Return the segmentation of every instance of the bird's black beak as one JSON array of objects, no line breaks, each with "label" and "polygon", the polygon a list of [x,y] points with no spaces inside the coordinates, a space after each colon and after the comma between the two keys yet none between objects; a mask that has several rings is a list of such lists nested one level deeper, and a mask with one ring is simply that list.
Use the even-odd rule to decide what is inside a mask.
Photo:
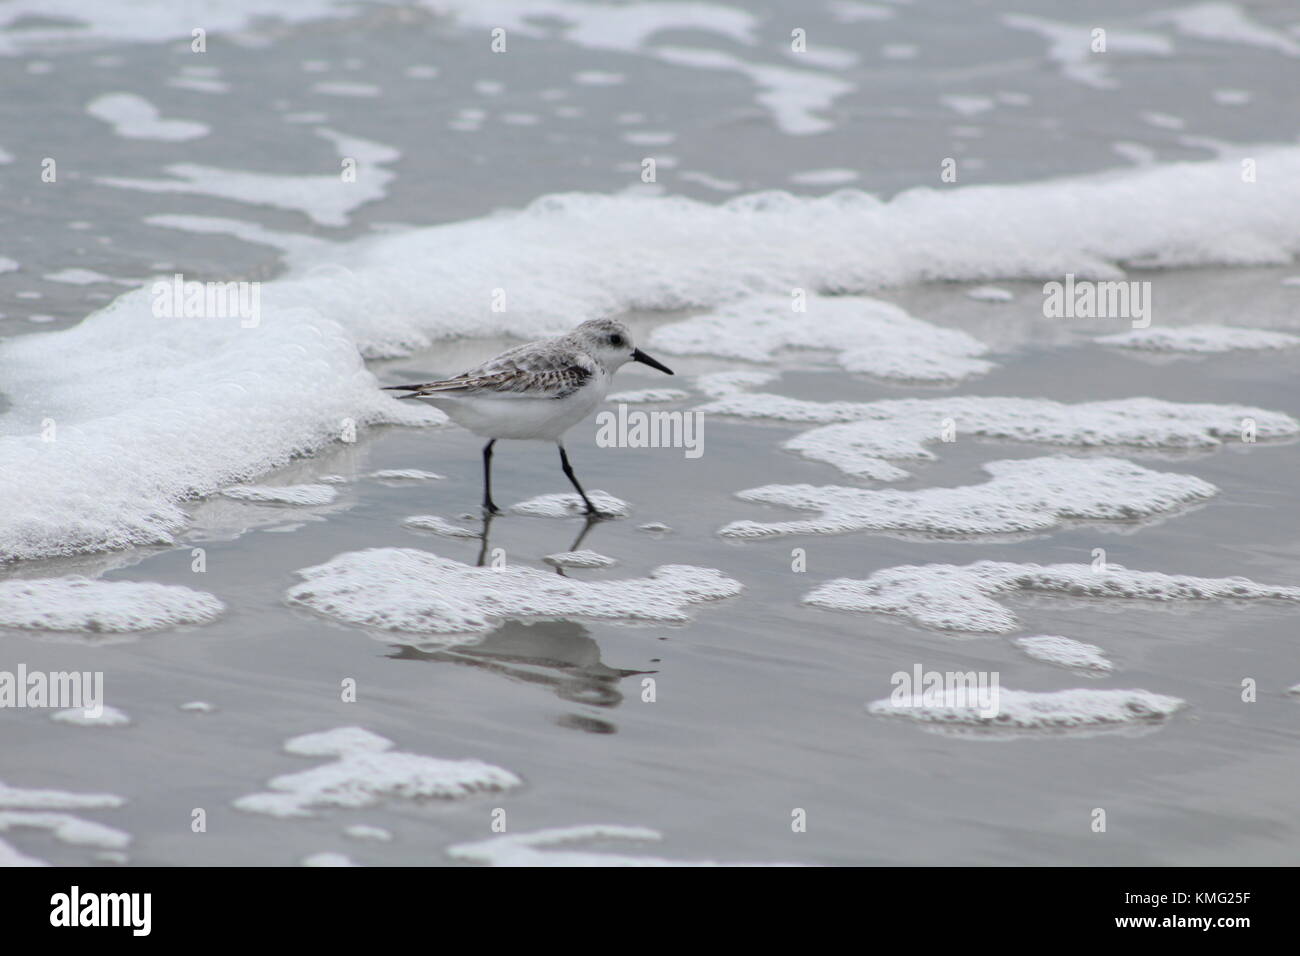
[{"label": "bird's black beak", "polygon": [[644,364],[661,371],[669,375],[673,375],[672,370],[639,349],[635,349],[632,355],[632,360]]}]

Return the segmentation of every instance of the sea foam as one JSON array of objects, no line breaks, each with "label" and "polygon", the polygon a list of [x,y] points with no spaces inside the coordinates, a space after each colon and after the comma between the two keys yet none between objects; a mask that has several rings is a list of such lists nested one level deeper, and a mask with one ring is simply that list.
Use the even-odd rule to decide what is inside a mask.
[{"label": "sea foam", "polygon": [[1098,343],[1123,348],[1161,352],[1190,353],[1214,353],[1236,351],[1285,349],[1300,346],[1300,336],[1276,331],[1207,325],[1195,325],[1179,327],[1154,327],[1095,338]]},{"label": "sea foam", "polygon": [[875,572],[865,580],[843,578],[829,581],[805,595],[804,603],[825,608],[902,616],[928,628],[976,633],[1010,633],[1020,627],[1016,615],[997,598],[1023,593],[1044,593],[1083,599],[1136,600],[1159,603],[1219,600],[1300,602],[1300,587],[1263,585],[1242,577],[1208,578],[1131,570],[1111,563],[1099,570],[1088,564],[1046,565],[983,561],[963,566],[939,564],[892,567]]},{"label": "sea foam", "polygon": [[[87,820],[62,811],[73,809],[100,809],[121,807],[125,802],[123,798],[109,794],[81,794],[55,790],[37,790],[12,787],[0,782],[0,832],[26,828],[47,830],[62,842],[104,848],[120,848],[128,844],[131,836],[123,831]],[[44,861],[23,854],[0,838],[0,867],[46,865]]]},{"label": "sea foam", "polygon": [[649,341],[652,348],[675,354],[708,354],[759,362],[770,361],[784,349],[811,349],[833,351],[839,365],[848,371],[864,373],[888,380],[948,384],[989,371],[993,364],[980,358],[989,350],[982,343],[962,331],[939,327],[910,316],[896,305],[865,297],[804,296],[796,299],[788,294],[747,298],[709,313],[656,329]]},{"label": "sea foam", "polygon": [[682,861],[643,855],[634,855],[570,848],[575,843],[615,841],[655,842],[663,839],[660,832],[647,827],[605,824],[588,824],[498,836],[485,840],[452,845],[445,850],[452,859],[492,866],[563,867],[689,867],[798,865],[794,864],[727,864],[710,861]]},{"label": "sea foam", "polygon": [[1111,458],[1081,459],[1062,457],[1000,460],[982,466],[993,478],[984,484],[959,487],[936,487],[905,491],[805,485],[770,485],[738,492],[740,499],[822,512],[818,517],[781,521],[736,520],[719,530],[726,537],[754,537],[809,533],[832,534],[859,531],[926,536],[1017,535],[1047,531],[1069,521],[1131,521],[1168,515],[1216,494],[1215,486],[1193,476],[1154,471],[1124,460]]},{"label": "sea foam", "polygon": [[1087,689],[1033,692],[1004,689],[998,691],[998,712],[990,717],[982,712],[980,706],[967,703],[963,689],[942,691],[941,699],[935,703],[896,702],[890,699],[878,700],[868,705],[868,711],[875,715],[909,719],[927,725],[927,729],[962,732],[983,731],[992,735],[1041,732],[1074,733],[1157,726],[1186,704],[1182,699],[1141,690]]},{"label": "sea foam", "polygon": [[1036,660],[1079,672],[1089,676],[1102,676],[1112,671],[1114,666],[1100,647],[1057,635],[1035,635],[1015,639],[1013,643],[1028,656]]},{"label": "sea foam", "polygon": [[332,757],[333,761],[314,768],[273,778],[268,784],[269,791],[247,795],[234,801],[238,809],[283,817],[311,816],[313,807],[359,808],[374,805],[384,797],[455,799],[486,792],[500,792],[520,786],[522,782],[511,772],[478,760],[449,760],[393,750],[394,742],[358,727],[342,727],[292,738],[284,745],[287,752],[301,756]]},{"label": "sea foam", "polygon": [[1091,449],[1168,451],[1212,450],[1231,442],[1240,442],[1248,425],[1256,442],[1300,437],[1300,422],[1286,414],[1248,406],[1204,403],[1180,403],[1142,397],[1076,403],[1024,398],[973,396],[867,402],[816,402],[770,393],[744,393],[744,380],[714,378],[709,383],[717,398],[695,409],[705,414],[806,423],[828,423],[791,438],[782,446],[812,460],[826,462],[853,476],[896,482],[910,476],[896,461],[933,461],[942,443],[968,439],[1020,442]]},{"label": "sea foam", "polygon": [[181,586],[146,582],[93,580],[79,577],[42,579],[13,579],[0,582],[0,627],[47,631],[80,631],[96,633],[117,633],[155,630],[184,625],[203,625],[215,620],[224,612],[225,604],[213,595]]},{"label": "sea foam", "polygon": [[[543,197],[521,211],[332,244],[295,245],[287,275],[262,285],[258,327],[241,329],[238,319],[156,318],[149,288],[130,292],[73,328],[0,343],[7,409],[0,417],[0,558],[33,558],[175,541],[189,522],[181,502],[263,474],[298,455],[310,454],[370,423],[434,424],[444,420],[437,411],[381,394],[360,357],[398,357],[448,338],[499,334],[526,337],[566,331],[582,319],[634,310],[718,308],[762,294],[863,294],[886,286],[935,279],[986,281],[1002,278],[1119,277],[1126,262],[1168,266],[1286,263],[1300,250],[1300,190],[1265,185],[1300,181],[1300,147],[1255,150],[1262,184],[1242,187],[1236,161],[1172,164],[1030,184],[908,190],[886,202],[852,189],[813,199],[766,191],[712,205],[675,196],[564,194]],[[219,171],[187,169],[188,182],[145,183],[145,188],[191,189]],[[490,292],[509,289],[509,308],[493,312]],[[242,199],[261,196],[267,183],[259,179]],[[340,150],[357,143],[330,133]],[[115,375],[102,375],[110,355]]]},{"label": "sea foam", "polygon": [[688,622],[693,605],[739,594],[742,585],[714,569],[670,564],[653,569],[647,577],[616,580],[582,581],[524,566],[476,567],[416,549],[384,548],[340,554],[327,563],[296,572],[305,580],[288,591],[287,602],[353,625],[389,631],[458,635],[472,635],[487,631],[506,619],[573,617],[628,623],[682,624]]}]

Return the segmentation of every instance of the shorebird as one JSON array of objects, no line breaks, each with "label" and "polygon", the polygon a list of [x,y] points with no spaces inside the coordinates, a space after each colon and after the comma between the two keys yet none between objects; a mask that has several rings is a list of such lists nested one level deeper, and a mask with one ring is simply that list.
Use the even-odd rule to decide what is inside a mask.
[{"label": "shorebird", "polygon": [[501,439],[554,441],[558,447],[562,469],[583,500],[588,515],[601,516],[575,475],[563,443],[564,433],[591,413],[604,398],[615,371],[631,360],[672,375],[672,370],[634,346],[630,332],[622,323],[609,319],[594,319],[559,337],[535,341],[513,348],[454,378],[426,383],[385,387],[410,393],[400,398],[422,400],[444,411],[455,422],[488,440],[483,450],[484,484],[483,507],[488,515],[500,513],[491,496],[491,466],[494,444]]}]

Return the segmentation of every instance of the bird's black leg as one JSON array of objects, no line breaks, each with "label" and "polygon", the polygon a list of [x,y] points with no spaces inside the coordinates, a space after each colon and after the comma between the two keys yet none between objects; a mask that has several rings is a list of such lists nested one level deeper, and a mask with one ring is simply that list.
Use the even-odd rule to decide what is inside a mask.
[{"label": "bird's black leg", "polygon": [[491,494],[491,464],[493,449],[496,439],[492,439],[485,446],[483,451],[484,473],[484,489],[483,508],[490,515],[496,514],[500,511],[493,502]]},{"label": "bird's black leg", "polygon": [[599,517],[604,516],[595,507],[578,481],[569,461],[566,451],[562,444],[557,443],[563,470],[566,476],[578,492],[585,504],[587,514]]}]

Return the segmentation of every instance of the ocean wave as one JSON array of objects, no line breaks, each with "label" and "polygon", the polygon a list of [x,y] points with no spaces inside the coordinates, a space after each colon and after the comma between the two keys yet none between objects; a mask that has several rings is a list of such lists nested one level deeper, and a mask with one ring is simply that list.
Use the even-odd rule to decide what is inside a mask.
[{"label": "ocean wave", "polygon": [[1290,262],[1300,243],[1300,147],[1256,151],[1260,183],[1242,183],[1237,162],[1180,163],[1090,177],[1017,185],[912,190],[885,202],[851,189],[814,199],[767,191],[712,205],[677,197],[571,194],[544,196],[523,210],[292,252],[286,275],[261,287],[261,320],[254,329],[232,319],[156,317],[149,287],[130,292],[69,330],[29,335],[0,345],[7,409],[0,419],[0,558],[35,558],[174,541],[189,521],[181,503],[247,480],[346,437],[351,429],[382,423],[437,424],[438,412],[401,405],[379,391],[362,358],[402,356],[444,339],[491,335],[533,336],[564,331],[583,319],[633,310],[712,308],[758,293],[852,294],[918,281],[1120,275],[1123,265],[1196,266]]}]

